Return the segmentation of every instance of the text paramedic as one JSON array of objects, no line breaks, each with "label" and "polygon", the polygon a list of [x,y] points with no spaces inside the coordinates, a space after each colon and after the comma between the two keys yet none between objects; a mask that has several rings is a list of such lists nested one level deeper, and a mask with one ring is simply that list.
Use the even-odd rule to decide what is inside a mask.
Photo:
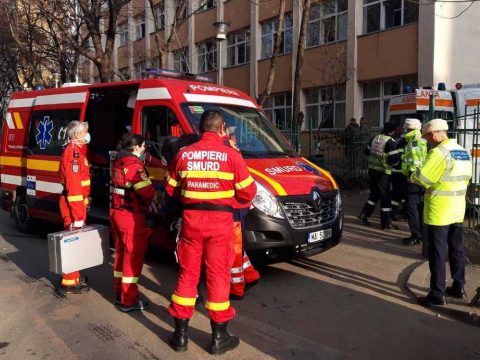
[{"label": "text paramedic", "polygon": [[227,153],[220,152],[214,151],[189,151],[182,154],[182,159],[193,160],[201,160],[199,161],[187,161],[187,170],[192,171],[196,170],[207,171],[218,171],[220,168],[220,164],[218,161],[226,162],[228,158]]}]

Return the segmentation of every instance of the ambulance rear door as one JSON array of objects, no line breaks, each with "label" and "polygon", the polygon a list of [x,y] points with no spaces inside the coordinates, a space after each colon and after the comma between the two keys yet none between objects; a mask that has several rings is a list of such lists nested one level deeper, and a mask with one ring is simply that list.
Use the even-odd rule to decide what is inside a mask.
[{"label": "ambulance rear door", "polygon": [[26,180],[26,203],[30,210],[31,216],[52,221],[59,220],[58,198],[63,191],[63,186],[60,182],[59,173],[59,160],[68,138],[67,133],[67,126],[70,121],[83,119],[86,101],[88,94],[87,88],[79,89],[52,89],[37,97],[34,106],[28,131],[28,136],[26,156],[27,169]]}]

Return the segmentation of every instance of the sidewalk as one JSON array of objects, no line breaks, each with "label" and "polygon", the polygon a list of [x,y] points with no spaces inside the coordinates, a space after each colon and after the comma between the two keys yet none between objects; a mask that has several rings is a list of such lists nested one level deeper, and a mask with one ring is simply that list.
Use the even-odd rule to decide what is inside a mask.
[{"label": "sidewalk", "polygon": [[[480,266],[476,265],[466,265],[466,282],[465,289],[467,296],[465,300],[451,298],[447,297],[447,305],[444,307],[432,307],[431,310],[439,316],[443,316],[449,318],[453,318],[473,325],[480,326],[480,302],[475,306],[470,306],[469,303],[476,294],[476,290],[480,285]],[[426,260],[412,271],[409,276],[405,287],[416,297],[425,296],[429,290],[430,273],[429,269],[428,260]],[[449,269],[447,263],[447,286],[451,285],[451,279],[449,275]]]}]

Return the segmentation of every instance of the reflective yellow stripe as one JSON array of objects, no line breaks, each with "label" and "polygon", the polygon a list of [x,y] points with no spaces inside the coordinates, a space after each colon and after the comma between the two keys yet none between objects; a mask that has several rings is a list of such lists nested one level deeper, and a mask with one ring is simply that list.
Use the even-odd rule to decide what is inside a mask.
[{"label": "reflective yellow stripe", "polygon": [[23,129],[23,125],[21,120],[20,115],[18,112],[14,112],[13,115],[14,119],[17,129]]},{"label": "reflective yellow stripe", "polygon": [[90,180],[85,180],[81,181],[81,186],[90,186],[91,182]]},{"label": "reflective yellow stripe", "polygon": [[167,178],[167,182],[170,186],[174,187],[178,187],[180,184],[174,179],[169,176]]},{"label": "reflective yellow stripe", "polygon": [[62,285],[67,286],[71,286],[76,285],[76,281],[78,280],[72,280],[62,279],[61,284]]},{"label": "reflective yellow stripe", "polygon": [[425,192],[426,195],[431,196],[462,196],[466,195],[467,191],[468,190],[449,191],[440,190],[426,189]]},{"label": "reflective yellow stripe", "polygon": [[152,185],[152,184],[151,180],[146,180],[134,184],[133,187],[134,190],[138,190],[150,185]]},{"label": "reflective yellow stripe", "polygon": [[285,195],[287,195],[287,193],[281,185],[277,182],[260,172],[248,166],[248,170],[253,174],[263,179],[268,183],[276,190],[278,195],[280,196]]},{"label": "reflective yellow stripe", "polygon": [[122,277],[122,283],[138,283],[139,279],[139,277]]},{"label": "reflective yellow stripe", "polygon": [[0,156],[0,165],[20,167],[27,167],[28,169],[48,171],[54,172],[58,172],[59,168],[59,161],[41,160],[28,159],[20,157]]},{"label": "reflective yellow stripe", "polygon": [[228,301],[221,303],[216,303],[208,301],[206,301],[205,307],[210,310],[217,311],[222,311],[227,310],[230,306],[230,302]]},{"label": "reflective yellow stripe", "polygon": [[238,189],[242,189],[248,186],[255,181],[254,180],[250,175],[249,177],[244,180],[239,182],[235,184],[235,188]]},{"label": "reflective yellow stripe", "polygon": [[114,277],[117,278],[122,278],[123,274],[123,273],[118,271],[114,271]]},{"label": "reflective yellow stripe", "polygon": [[173,302],[179,305],[188,306],[195,306],[196,300],[196,298],[191,298],[181,297],[175,294],[173,294],[171,298]]},{"label": "reflective yellow stripe", "polygon": [[233,180],[234,176],[234,174],[232,173],[216,171],[180,171],[179,174],[182,179],[185,178],[212,178],[224,180]]},{"label": "reflective yellow stripe", "polygon": [[200,192],[194,191],[182,190],[181,194],[186,198],[199,199],[222,199],[231,198],[235,195],[235,191],[233,190],[224,191],[210,192]]},{"label": "reflective yellow stripe", "polygon": [[333,183],[334,187],[334,189],[338,189],[338,185],[336,181],[334,179],[329,172],[323,169],[311,162],[304,158],[301,159],[306,162],[319,171],[324,175]]},{"label": "reflective yellow stripe", "polygon": [[68,196],[67,198],[68,202],[77,202],[82,201],[82,203],[84,199],[83,195],[76,195],[74,196]]}]

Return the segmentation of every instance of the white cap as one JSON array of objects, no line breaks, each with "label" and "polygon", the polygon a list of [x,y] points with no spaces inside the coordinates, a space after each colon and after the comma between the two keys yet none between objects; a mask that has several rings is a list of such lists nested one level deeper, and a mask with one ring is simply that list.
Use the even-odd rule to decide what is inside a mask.
[{"label": "white cap", "polygon": [[449,129],[448,124],[445,120],[441,119],[433,119],[423,125],[422,131],[422,135],[433,132],[438,131],[446,131]]},{"label": "white cap", "polygon": [[416,130],[420,130],[422,126],[421,121],[415,118],[407,118],[406,120],[405,118],[404,127],[405,129]]}]

